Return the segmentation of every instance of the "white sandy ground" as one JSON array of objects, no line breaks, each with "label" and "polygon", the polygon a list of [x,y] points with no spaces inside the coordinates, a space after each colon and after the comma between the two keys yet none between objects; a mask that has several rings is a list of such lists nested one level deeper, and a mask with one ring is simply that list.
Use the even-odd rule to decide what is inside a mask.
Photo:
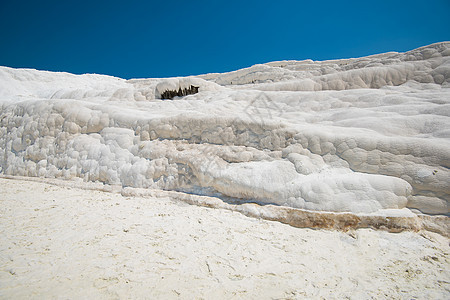
[{"label": "white sandy ground", "polygon": [[237,212],[193,206],[166,198],[125,197],[119,194],[56,186],[43,183],[17,180],[0,179],[0,298],[5,299],[87,299],[305,299],[346,299],[450,299],[449,239],[426,231],[395,233],[365,229],[349,232],[328,231],[295,228],[281,223],[249,218]]}]

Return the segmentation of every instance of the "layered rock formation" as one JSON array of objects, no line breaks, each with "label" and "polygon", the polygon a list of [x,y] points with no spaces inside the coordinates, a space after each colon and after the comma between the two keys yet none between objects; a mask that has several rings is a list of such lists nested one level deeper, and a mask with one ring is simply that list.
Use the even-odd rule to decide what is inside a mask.
[{"label": "layered rock formation", "polygon": [[[439,43],[404,53],[389,53],[360,58],[320,62],[306,61],[273,62],[223,74],[209,74],[196,77],[164,79],[140,79],[126,80],[102,75],[77,75],[0,67],[0,74],[0,170],[0,174],[98,182],[125,187],[171,190],[217,197],[231,203],[255,202],[318,211],[381,214],[387,210],[408,208],[416,212],[445,215],[449,213],[450,185],[450,43]],[[167,91],[176,91],[178,98],[172,101],[162,101]],[[198,86],[198,93],[184,96],[183,90]]]}]

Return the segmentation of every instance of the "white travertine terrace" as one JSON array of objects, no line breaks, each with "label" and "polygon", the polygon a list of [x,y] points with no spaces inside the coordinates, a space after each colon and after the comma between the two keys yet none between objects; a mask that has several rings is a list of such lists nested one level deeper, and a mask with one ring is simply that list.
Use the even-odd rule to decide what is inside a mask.
[{"label": "white travertine terrace", "polygon": [[[77,75],[0,67],[0,174],[7,175],[55,178],[95,182],[126,187],[173,190],[221,197],[228,201],[267,203],[319,211],[366,213],[380,213],[396,209],[400,212],[411,210],[428,214],[449,214],[450,195],[450,42],[442,42],[403,53],[388,53],[359,58],[317,62],[309,60],[273,62],[223,74],[208,74],[195,77],[164,79],[137,79],[127,80],[101,75]],[[191,85],[199,86],[199,93],[170,100],[157,99],[163,91]]]}]

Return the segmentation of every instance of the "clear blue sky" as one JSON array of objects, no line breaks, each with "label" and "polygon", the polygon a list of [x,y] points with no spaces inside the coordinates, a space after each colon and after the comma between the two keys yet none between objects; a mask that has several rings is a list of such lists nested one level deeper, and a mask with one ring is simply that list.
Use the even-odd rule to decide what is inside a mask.
[{"label": "clear blue sky", "polygon": [[450,40],[450,0],[370,1],[332,1],[244,0],[136,1],[54,0],[31,1],[1,0],[0,5],[0,65],[77,73],[97,73],[129,78],[178,76],[229,71],[268,61],[291,59],[301,60],[309,58],[315,60],[356,57],[390,51],[405,51],[435,42]]}]

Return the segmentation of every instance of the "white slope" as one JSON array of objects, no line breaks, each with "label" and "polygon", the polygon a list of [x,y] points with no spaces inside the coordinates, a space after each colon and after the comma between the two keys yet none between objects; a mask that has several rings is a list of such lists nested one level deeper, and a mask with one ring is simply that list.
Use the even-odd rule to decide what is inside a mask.
[{"label": "white slope", "polygon": [[345,232],[295,228],[281,223],[252,218],[227,210],[185,205],[168,197],[131,197],[118,194],[49,185],[37,182],[0,179],[0,299],[234,299],[284,299],[412,299],[448,299],[450,271],[448,257],[448,238],[429,232],[416,233],[412,232],[392,233],[367,229]]},{"label": "white slope", "polygon": [[[269,203],[313,210],[362,213],[380,213],[384,210],[410,208],[429,214],[449,214],[450,193],[450,43],[443,42],[404,53],[388,53],[361,58],[319,62],[307,61],[274,62],[223,74],[208,74],[196,77],[165,79],[140,79],[126,80],[100,75],[76,75],[0,67],[1,134],[0,139],[0,173],[7,175],[34,176],[98,182],[112,185],[173,190],[218,196],[228,201]],[[157,99],[165,89],[182,88],[191,85],[199,86],[199,93],[172,100]]]}]

